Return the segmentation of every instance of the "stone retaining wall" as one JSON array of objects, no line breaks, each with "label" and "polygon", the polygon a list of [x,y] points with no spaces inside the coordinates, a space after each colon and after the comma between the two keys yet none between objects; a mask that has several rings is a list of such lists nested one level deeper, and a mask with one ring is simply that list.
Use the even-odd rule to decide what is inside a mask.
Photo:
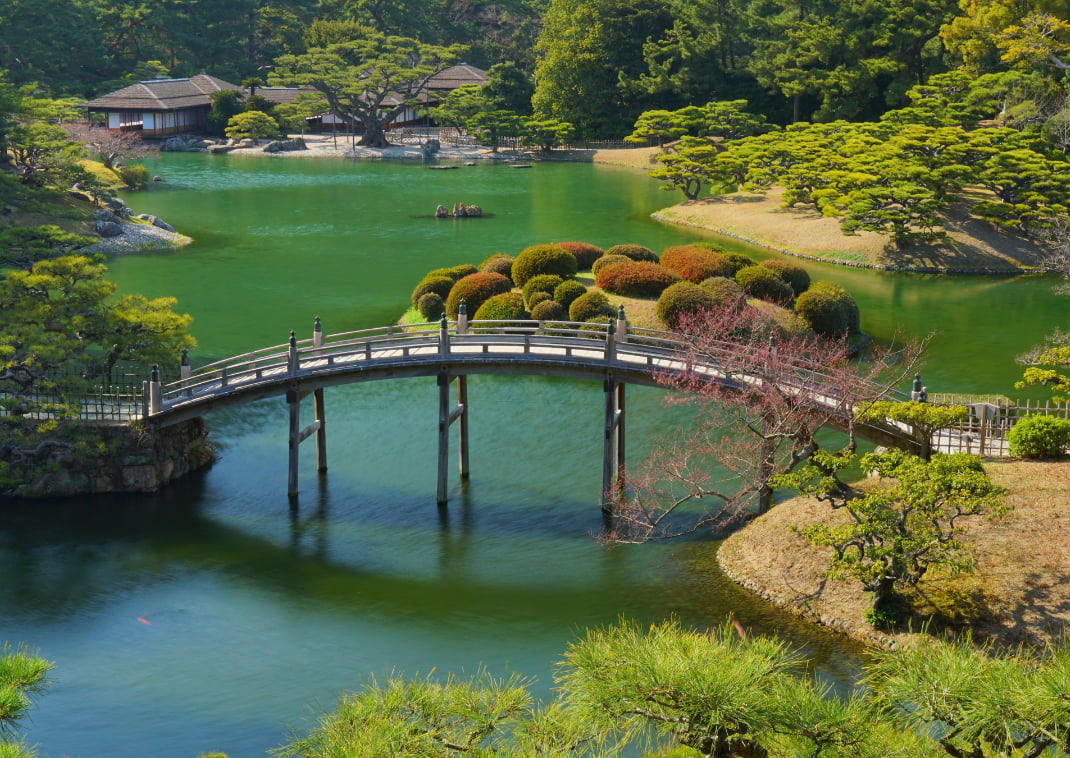
[{"label": "stone retaining wall", "polygon": [[11,461],[6,477],[9,483],[7,490],[0,488],[0,497],[38,498],[65,497],[87,494],[152,492],[183,476],[208,465],[215,460],[215,452],[207,437],[207,429],[203,419],[198,418],[163,429],[146,426],[96,427],[90,432],[94,438],[92,444],[72,446],[60,444],[48,445],[42,453],[22,461]]}]

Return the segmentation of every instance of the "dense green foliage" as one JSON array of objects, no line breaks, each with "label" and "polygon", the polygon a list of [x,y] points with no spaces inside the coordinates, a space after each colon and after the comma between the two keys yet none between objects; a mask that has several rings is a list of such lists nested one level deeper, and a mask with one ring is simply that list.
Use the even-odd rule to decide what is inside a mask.
[{"label": "dense green foliage", "polygon": [[475,311],[474,320],[519,320],[528,318],[529,314],[525,307],[525,301],[519,293],[508,292],[491,296]]},{"label": "dense green foliage", "polygon": [[767,268],[758,265],[742,268],[736,273],[735,278],[748,296],[776,303],[787,303],[793,299],[794,293],[791,286],[775,272]]},{"label": "dense green foliage", "polygon": [[683,281],[672,284],[663,291],[658,299],[656,306],[656,312],[658,319],[670,329],[676,328],[681,317],[693,315],[706,310],[711,310],[719,304],[717,298],[703,287],[688,281]]},{"label": "dense green foliage", "polygon": [[1011,455],[1028,459],[1053,458],[1064,454],[1070,444],[1070,420],[1046,416],[1028,416],[1018,421],[1008,433],[1009,451]]},{"label": "dense green foliage", "polygon": [[831,337],[841,337],[852,333],[856,333],[860,330],[858,307],[853,297],[842,288],[831,282],[821,281],[814,284],[796,299],[794,309],[810,326],[816,334]]},{"label": "dense green foliage", "polygon": [[419,297],[416,307],[425,321],[429,322],[439,320],[445,312],[445,300],[443,296],[436,292],[432,291],[427,291]]},{"label": "dense green foliage", "polygon": [[451,289],[456,281],[449,277],[440,275],[428,274],[415,287],[410,297],[412,303],[414,307],[418,307],[419,302],[427,293],[434,293],[444,300],[448,297]]},{"label": "dense green foliage", "polygon": [[518,287],[523,287],[530,278],[542,274],[549,274],[556,275],[564,279],[574,277],[577,271],[577,262],[575,257],[565,249],[554,245],[535,245],[525,249],[519,253],[513,263],[512,272],[512,279]]},{"label": "dense green foliage", "polygon": [[711,294],[717,307],[740,306],[745,304],[746,296],[741,286],[733,279],[725,277],[712,277],[701,282],[700,286]]},{"label": "dense green foliage", "polygon": [[659,260],[658,255],[648,248],[637,244],[619,244],[606,249],[604,255],[607,256],[623,256],[636,261],[647,261],[657,263]]},{"label": "dense green foliage", "polygon": [[592,244],[578,241],[555,242],[554,244],[570,252],[576,257],[578,270],[585,270],[590,269],[593,263],[604,254],[604,250],[601,248]]},{"label": "dense green foliage", "polygon": [[16,648],[5,642],[0,645],[0,756],[7,758],[32,758],[37,752],[21,740],[15,739],[16,731],[32,705],[35,697],[41,694],[49,682],[47,676],[53,667],[52,663],[22,647]]},{"label": "dense green foliage", "polygon": [[775,272],[791,286],[795,296],[802,294],[809,288],[811,281],[809,275],[803,267],[796,263],[782,259],[768,259],[758,264]]},{"label": "dense green foliage", "polygon": [[574,280],[565,280],[556,287],[553,292],[553,299],[559,303],[567,310],[575,299],[586,293],[587,289],[581,282]]},{"label": "dense green foliage", "polygon": [[545,321],[566,321],[569,317],[568,309],[563,305],[555,300],[546,300],[535,305],[531,310],[531,318],[536,320]]},{"label": "dense green foliage", "polygon": [[483,261],[479,266],[479,270],[488,272],[497,273],[510,278],[512,269],[513,256],[502,253],[495,253]]},{"label": "dense green foliage", "polygon": [[615,294],[632,297],[657,297],[666,287],[680,280],[679,275],[659,264],[646,261],[634,261],[630,260],[601,268],[596,277],[596,286]]},{"label": "dense green foliage", "polygon": [[719,254],[707,249],[691,245],[680,245],[667,248],[660,255],[660,264],[674,271],[683,279],[696,284],[711,277],[721,277],[733,275],[731,267],[725,258]]},{"label": "dense green foliage", "polygon": [[450,291],[446,301],[446,312],[450,319],[456,318],[461,301],[465,301],[467,312],[470,318],[477,311],[482,304],[495,295],[509,292],[512,288],[512,282],[502,275],[490,272],[477,272],[464,277],[458,280]]},{"label": "dense green foliage", "polygon": [[623,255],[607,254],[595,260],[591,267],[591,272],[597,276],[604,267],[631,260],[633,259]]},{"label": "dense green foliage", "polygon": [[586,322],[593,318],[601,316],[612,317],[616,314],[604,292],[590,291],[574,299],[568,309],[569,320],[577,322]]},{"label": "dense green foliage", "polygon": [[541,274],[532,277],[526,281],[522,288],[524,302],[531,308],[531,297],[536,293],[545,293],[552,297],[556,287],[564,281],[562,277],[554,274]]}]

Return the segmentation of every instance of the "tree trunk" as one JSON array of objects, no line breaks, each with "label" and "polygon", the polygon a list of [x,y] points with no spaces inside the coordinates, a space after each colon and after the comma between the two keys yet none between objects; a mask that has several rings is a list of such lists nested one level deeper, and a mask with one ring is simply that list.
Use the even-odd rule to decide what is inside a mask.
[{"label": "tree trunk", "polygon": [[367,121],[364,123],[365,131],[359,143],[362,146],[380,148],[391,147],[382,128],[382,125],[376,122]]}]

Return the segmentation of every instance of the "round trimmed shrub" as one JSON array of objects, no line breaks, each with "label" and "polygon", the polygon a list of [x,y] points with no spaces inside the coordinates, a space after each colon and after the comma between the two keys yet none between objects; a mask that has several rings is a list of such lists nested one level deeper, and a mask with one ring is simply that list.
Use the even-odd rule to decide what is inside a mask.
[{"label": "round trimmed shrub", "polygon": [[810,288],[811,280],[806,270],[798,264],[790,261],[779,259],[768,259],[758,264],[775,272],[791,286],[796,297]]},{"label": "round trimmed shrub", "polygon": [[[799,298],[805,299],[801,310],[796,299],[796,312],[810,323],[813,330],[819,334],[826,334],[820,330],[822,326],[815,327],[814,323],[821,320],[820,310],[837,309],[841,315],[843,326],[828,334],[827,336],[839,336],[860,332],[860,316],[857,302],[844,288],[832,282],[826,281],[817,281]],[[818,311],[817,315],[807,315],[812,311]],[[833,315],[833,323],[837,323]]]},{"label": "round trimmed shrub", "polygon": [[533,293],[526,303],[529,310],[539,303],[553,300],[552,294],[543,291],[539,291]]},{"label": "round trimmed shrub", "polygon": [[429,322],[441,319],[445,311],[445,302],[442,296],[435,292],[426,292],[419,300],[416,306],[422,317]]},{"label": "round trimmed shrub", "polygon": [[553,295],[553,299],[559,303],[567,310],[576,298],[586,293],[588,289],[582,283],[576,280],[565,280],[554,289]]},{"label": "round trimmed shrub", "polygon": [[512,270],[512,278],[516,285],[522,288],[532,277],[542,274],[550,274],[559,276],[563,279],[571,278],[575,276],[577,269],[577,262],[575,256],[563,248],[553,245],[536,245],[524,249],[514,260]]},{"label": "round trimmed shrub", "polygon": [[756,265],[743,268],[736,273],[735,278],[748,296],[759,299],[779,303],[790,302],[794,294],[790,285],[770,269]]},{"label": "round trimmed shrub", "polygon": [[573,254],[577,261],[578,270],[585,270],[590,269],[595,260],[596,260],[604,254],[604,249],[588,243],[575,241],[556,242],[555,244]]},{"label": "round trimmed shrub", "polygon": [[777,332],[784,334],[803,334],[810,331],[809,323],[790,308],[766,301],[756,301],[753,307],[761,313]]},{"label": "round trimmed shrub", "polygon": [[656,263],[645,261],[628,261],[601,268],[596,278],[596,285],[611,293],[632,297],[655,297],[660,295],[664,289],[680,280],[679,274]]},{"label": "round trimmed shrub", "polygon": [[600,316],[613,317],[615,313],[605,293],[592,291],[577,297],[571,304],[568,311],[569,320],[577,322],[585,322],[593,318]]},{"label": "round trimmed shrub", "polygon": [[479,267],[479,271],[498,273],[511,278],[512,265],[514,260],[513,256],[502,253],[496,253],[487,258]]},{"label": "round trimmed shrub", "polygon": [[615,245],[605,250],[605,255],[621,255],[636,261],[645,261],[657,263],[659,260],[658,255],[648,248],[637,244],[622,244]]},{"label": "round trimmed shrub", "polygon": [[474,316],[474,320],[516,320],[527,319],[529,315],[524,306],[523,298],[519,293],[507,292],[490,297],[479,307]]},{"label": "round trimmed shrub", "polygon": [[529,308],[533,305],[530,298],[536,293],[542,292],[552,297],[556,287],[563,282],[562,277],[551,274],[540,274],[529,279],[524,285],[522,289],[523,299],[527,303]]},{"label": "round trimmed shrub", "polygon": [[620,255],[610,255],[606,254],[599,258],[592,264],[591,271],[597,276],[600,271],[607,266],[632,260],[626,256]]},{"label": "round trimmed shrub", "polygon": [[489,272],[477,272],[464,277],[454,284],[446,301],[446,313],[451,318],[456,318],[460,301],[465,299],[467,312],[470,318],[486,301],[495,295],[509,292],[512,288],[512,282],[500,274]]},{"label": "round trimmed shrub", "polygon": [[715,308],[717,303],[713,295],[704,288],[691,282],[683,281],[672,284],[663,291],[656,304],[656,314],[660,321],[669,328],[675,328],[681,318],[686,316]]},{"label": "round trimmed shrub", "polygon": [[423,295],[430,293],[438,294],[444,300],[447,298],[456,280],[446,276],[428,274],[420,281],[414,289],[411,296],[411,301],[414,307],[419,307],[418,304]]},{"label": "round trimmed shrub", "polygon": [[599,334],[605,334],[609,329],[609,325],[612,324],[612,318],[607,315],[599,315],[591,318],[585,321],[583,325],[579,327],[580,331],[587,332],[595,332]]},{"label": "round trimmed shrub", "polygon": [[531,309],[531,318],[540,321],[563,321],[568,320],[568,311],[563,305],[555,300],[546,300],[536,304]]},{"label": "round trimmed shrub", "polygon": [[470,264],[462,264],[452,267],[435,269],[427,273],[424,278],[432,276],[445,276],[451,279],[455,282],[466,276],[477,273],[478,269],[474,266]]},{"label": "round trimmed shrub", "polygon": [[1070,420],[1046,416],[1028,416],[1019,420],[1008,433],[1009,451],[1012,456],[1032,459],[1057,457],[1063,454],[1070,443]]},{"label": "round trimmed shrub", "polygon": [[718,253],[692,245],[681,245],[668,247],[661,253],[660,260],[661,265],[676,272],[682,279],[697,284],[711,277],[727,277],[732,275],[732,270],[727,261]]},{"label": "round trimmed shrub", "polygon": [[[850,308],[844,297],[831,288],[813,286],[796,299],[794,307],[795,312],[806,321],[813,332],[824,337],[842,337],[850,332]],[[853,300],[846,292],[839,288],[844,296]]]},{"label": "round trimmed shrub", "polygon": [[721,276],[706,279],[701,282],[700,286],[712,295],[717,307],[740,307],[746,304],[746,296],[741,286],[733,279]]}]

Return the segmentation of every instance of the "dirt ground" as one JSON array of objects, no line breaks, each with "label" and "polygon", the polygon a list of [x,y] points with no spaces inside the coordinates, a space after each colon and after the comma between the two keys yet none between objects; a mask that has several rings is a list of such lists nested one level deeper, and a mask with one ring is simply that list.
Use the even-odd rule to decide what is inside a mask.
[{"label": "dirt ground", "polygon": [[[945,217],[944,228],[950,240],[942,244],[915,244],[900,251],[884,236],[869,231],[850,236],[842,234],[837,219],[824,217],[814,209],[781,207],[783,189],[775,188],[766,194],[738,193],[680,203],[653,214],[655,218],[672,223],[705,229],[786,254],[839,264],[899,270],[982,273],[1010,273],[1033,270],[1039,262],[1041,251],[1032,241],[1018,235],[1003,232],[970,216],[966,210],[971,200],[952,207]],[[593,151],[590,159],[597,162],[629,166],[647,170],[656,165],[657,148]]]},{"label": "dirt ground", "polygon": [[976,638],[991,640],[1001,645],[1038,644],[1067,635],[1070,625],[1070,460],[1050,462],[1016,461],[986,461],[985,467],[994,482],[1006,488],[1011,511],[999,521],[972,520],[967,535],[977,561],[974,574],[926,577],[916,597],[919,612],[902,631],[887,635],[874,632],[862,618],[868,604],[857,582],[825,579],[824,574],[832,549],[813,547],[789,528],[847,517],[809,498],[799,498],[779,504],[725,541],[718,554],[718,561],[728,575],[747,588],[794,613],[864,641],[885,645],[903,644],[927,621],[931,630],[971,630]]}]

